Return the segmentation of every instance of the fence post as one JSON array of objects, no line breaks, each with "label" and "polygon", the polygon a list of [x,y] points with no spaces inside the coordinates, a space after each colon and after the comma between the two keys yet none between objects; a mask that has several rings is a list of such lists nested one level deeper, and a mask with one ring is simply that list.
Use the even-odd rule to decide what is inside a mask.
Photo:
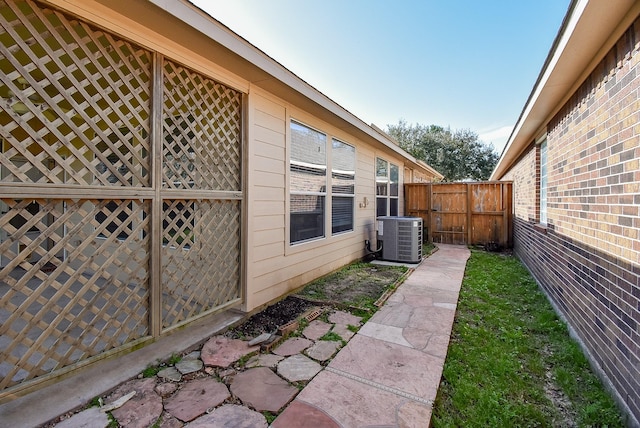
[{"label": "fence post", "polygon": [[469,245],[472,243],[472,198],[471,183],[466,183],[466,190],[467,196],[466,200],[467,210],[467,217],[466,221],[467,233],[466,244]]}]

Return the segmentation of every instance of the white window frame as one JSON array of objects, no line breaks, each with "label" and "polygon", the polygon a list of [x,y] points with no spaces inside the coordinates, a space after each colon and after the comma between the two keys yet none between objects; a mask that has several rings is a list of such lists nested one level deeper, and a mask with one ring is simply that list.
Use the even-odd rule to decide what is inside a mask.
[{"label": "white window frame", "polygon": [[[356,146],[347,142],[343,139],[309,125],[301,120],[289,118],[288,133],[289,131],[288,160],[287,170],[288,178],[288,195],[287,205],[288,229],[286,233],[289,244],[287,248],[294,249],[304,245],[304,248],[313,248],[313,244],[320,245],[318,241],[335,238],[340,239],[349,234],[354,233],[356,226],[356,181],[357,153]],[[318,168],[318,165],[304,162],[294,159],[293,151],[293,135],[291,131],[294,124],[311,130],[324,136],[326,141],[325,150],[325,165],[321,167],[325,170],[324,192],[295,190],[292,181],[292,166]],[[292,217],[292,199],[294,195],[322,196],[324,201],[323,208],[323,235],[306,239],[291,240],[295,233],[293,230],[294,224]],[[334,198],[348,198],[351,202],[351,215],[350,224],[342,230],[334,229],[336,225],[334,221]],[[339,153],[334,148],[334,143],[346,146],[353,151],[353,166],[345,169],[335,156]],[[334,175],[343,176],[352,176],[352,188],[350,192],[346,192],[338,187],[333,186],[344,186],[339,179],[334,181]]]},{"label": "white window frame", "polygon": [[540,152],[540,171],[539,194],[539,223],[546,226],[548,223],[547,202],[548,178],[548,152],[547,139],[545,137],[540,144],[539,148]]},{"label": "white window frame", "polygon": [[[288,239],[291,246],[302,244],[315,241],[326,238],[327,234],[326,217],[327,219],[329,191],[328,190],[328,176],[327,172],[328,166],[328,161],[327,144],[329,138],[327,134],[300,121],[291,119],[289,125],[289,132],[291,132],[291,137],[288,174],[289,178],[289,233]],[[307,238],[302,238],[294,240],[292,238],[296,231],[293,230],[294,226],[291,196],[314,196],[322,198],[321,217],[317,224],[322,224],[321,234]],[[305,128],[309,130],[324,136],[324,148],[325,152],[324,161],[324,165],[310,163],[293,159],[293,145],[294,145],[292,129],[294,125]],[[315,191],[295,190],[291,182],[292,178],[291,170],[294,165],[301,168],[307,168],[320,170],[324,169],[324,183],[321,187],[325,189],[324,191]],[[305,229],[296,232],[302,233]]]},{"label": "white window frame", "polygon": [[[331,163],[331,184],[330,188],[331,214],[331,234],[335,235],[353,232],[355,227],[355,192],[356,160],[355,156],[356,152],[355,146],[347,143],[336,138],[332,138],[331,151],[329,158]],[[334,198],[350,199],[351,205],[351,212],[350,227],[346,229],[335,231],[334,217]],[[335,144],[340,144],[353,150],[353,165],[351,165],[352,169],[344,170],[336,167],[336,156],[338,152],[335,148]],[[352,191],[348,193],[340,191],[335,191],[334,175],[341,175],[344,177],[351,177],[352,185]]]},{"label": "white window frame", "polygon": [[[397,165],[392,163],[381,157],[376,157],[375,170],[376,194],[376,217],[393,215],[395,216],[400,215],[399,198],[400,176],[400,167]],[[384,163],[386,166],[385,171],[385,175],[378,175],[379,170],[378,167],[379,163]],[[385,214],[378,211],[380,201],[385,200]],[[392,167],[397,171],[397,181],[392,181]],[[392,214],[391,205],[392,201],[395,202],[395,214]],[[392,195],[394,189],[393,186],[394,182],[397,186],[395,188],[395,194]],[[378,192],[383,188],[385,192]],[[384,182],[384,189],[382,186]]]}]

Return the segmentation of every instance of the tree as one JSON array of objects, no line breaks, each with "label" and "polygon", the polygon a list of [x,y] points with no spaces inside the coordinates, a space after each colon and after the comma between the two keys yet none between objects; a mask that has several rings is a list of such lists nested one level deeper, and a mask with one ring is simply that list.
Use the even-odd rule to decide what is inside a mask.
[{"label": "tree", "polygon": [[410,125],[401,119],[397,125],[388,125],[387,133],[397,140],[402,148],[418,159],[423,160],[445,176],[445,181],[458,181],[469,180],[480,181],[488,179],[499,158],[492,144],[487,145],[478,140],[478,134],[468,129],[452,130],[436,125]]}]

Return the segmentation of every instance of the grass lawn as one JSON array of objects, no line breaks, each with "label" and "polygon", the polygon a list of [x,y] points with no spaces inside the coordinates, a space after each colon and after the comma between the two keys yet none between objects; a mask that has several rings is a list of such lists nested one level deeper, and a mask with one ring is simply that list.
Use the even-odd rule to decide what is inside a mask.
[{"label": "grass lawn", "polygon": [[466,269],[441,384],[433,408],[432,427],[511,427],[522,426],[551,427],[624,426],[618,409],[593,372],[576,342],[570,338],[565,324],[561,322],[529,273],[514,256],[472,250]]}]

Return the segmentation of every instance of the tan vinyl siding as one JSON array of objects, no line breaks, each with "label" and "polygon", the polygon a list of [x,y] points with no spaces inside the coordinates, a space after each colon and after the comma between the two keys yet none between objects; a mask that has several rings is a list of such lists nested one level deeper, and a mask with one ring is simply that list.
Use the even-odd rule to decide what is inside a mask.
[{"label": "tan vinyl siding", "polygon": [[[403,159],[390,152],[378,150],[360,140],[260,89],[252,88],[249,98],[248,150],[249,154],[248,165],[249,172],[247,200],[248,214],[248,231],[246,301],[245,310],[252,310],[300,287],[310,281],[364,256],[364,239],[375,240],[375,159],[379,156],[400,167],[401,176],[404,169]],[[287,226],[288,218],[288,164],[287,133],[291,119],[293,119],[356,148],[356,161],[354,230],[332,235],[330,226],[326,228],[325,237],[294,245],[290,244]],[[403,209],[403,197],[401,192],[399,198],[400,214]],[[330,212],[327,208],[326,225],[330,223]],[[364,206],[364,198],[369,202]]]}]

